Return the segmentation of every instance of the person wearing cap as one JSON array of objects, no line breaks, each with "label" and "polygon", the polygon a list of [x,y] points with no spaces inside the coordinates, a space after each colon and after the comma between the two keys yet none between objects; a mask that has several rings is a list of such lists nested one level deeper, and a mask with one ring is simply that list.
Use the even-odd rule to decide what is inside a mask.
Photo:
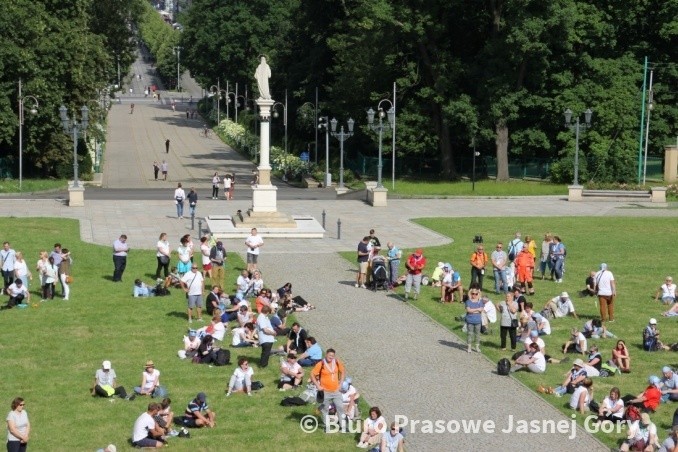
[{"label": "person wearing cap", "polygon": [[11,308],[17,305],[22,304],[29,304],[31,295],[28,289],[23,284],[22,280],[17,278],[7,287],[6,291],[9,296],[6,306],[6,308]]},{"label": "person wearing cap", "polygon": [[347,418],[352,420],[356,418],[359,413],[358,408],[358,404],[357,402],[360,397],[360,394],[352,383],[352,378],[347,376],[341,386],[340,391],[342,395],[342,401],[345,413]]},{"label": "person wearing cap", "polygon": [[651,452],[655,450],[655,446],[659,446],[658,442],[657,429],[656,425],[650,421],[650,417],[648,413],[642,413],[640,419],[631,423],[628,431],[627,438],[621,445],[619,451],[626,452],[630,450]]},{"label": "person wearing cap", "polygon": [[671,276],[667,276],[664,283],[658,289],[655,296],[655,300],[658,301],[660,296],[663,304],[673,304],[676,300],[676,292],[677,286],[673,283],[673,279]]},{"label": "person wearing cap", "polygon": [[660,389],[662,394],[662,402],[674,401],[678,401],[678,374],[672,368],[668,366],[664,366],[662,369],[663,378],[661,380],[661,385]]},{"label": "person wearing cap", "polygon": [[487,253],[485,253],[483,243],[477,245],[475,252],[472,253],[470,257],[471,271],[471,283],[477,283],[481,291],[483,290],[483,281],[485,272],[485,268],[489,260]]},{"label": "person wearing cap", "polygon": [[614,322],[614,303],[616,296],[616,284],[613,273],[607,269],[608,267],[606,263],[602,263],[599,270],[594,277],[596,292],[598,297],[601,321],[606,323],[609,314],[609,322]]},{"label": "person wearing cap", "polygon": [[631,395],[627,395],[622,398],[626,405],[636,405],[641,411],[654,413],[660,404],[662,395],[660,389],[661,381],[658,377],[653,375],[648,378],[648,387],[641,393],[636,396]]},{"label": "person wearing cap", "polygon": [[134,388],[134,393],[141,395],[152,395],[160,383],[159,384],[160,371],[156,369],[152,360],[148,360],[145,365],[142,374],[142,378],[141,385]]},{"label": "person wearing cap", "polygon": [[116,373],[112,368],[110,360],[104,360],[101,367],[95,372],[94,381],[94,385],[91,390],[92,396],[97,396],[107,398],[112,397],[114,394],[123,399],[134,400],[135,395],[128,396],[124,386],[117,386]]},{"label": "person wearing cap", "polygon": [[433,271],[430,278],[432,282],[431,285],[434,287],[440,287],[442,282],[442,279],[444,275],[444,269],[445,263],[443,262],[438,262],[436,267]]},{"label": "person wearing cap", "polygon": [[459,303],[463,302],[463,287],[461,281],[461,277],[459,273],[453,269],[450,263],[444,263],[442,268],[443,272],[441,284],[441,295],[440,302],[451,302],[455,301],[455,293],[459,293]]},{"label": "person wearing cap", "polygon": [[183,355],[182,359],[185,358],[191,358],[196,355],[197,352],[200,345],[201,341],[196,330],[190,329],[187,334],[187,335],[183,337],[184,345],[183,353],[180,353],[180,356]]},{"label": "person wearing cap", "polygon": [[215,245],[210,249],[209,258],[211,265],[211,275],[210,277],[213,284],[223,286],[225,275],[225,261],[227,257],[227,254],[222,241],[217,241]]},{"label": "person wearing cap", "polygon": [[550,310],[555,318],[559,318],[566,317],[569,313],[576,319],[578,319],[573,303],[569,296],[568,292],[563,292],[559,295],[551,299],[545,304],[544,309]]},{"label": "person wearing cap", "polygon": [[660,333],[657,327],[657,321],[655,318],[651,318],[648,324],[643,331],[643,349],[646,351],[656,351],[661,350],[665,348],[661,341],[659,339]]},{"label": "person wearing cap", "polygon": [[409,256],[406,262],[407,273],[405,287],[405,300],[407,300],[413,285],[414,285],[414,300],[417,300],[420,290],[422,278],[422,272],[426,264],[426,259],[423,255],[423,249],[416,249],[414,253]]},{"label": "person wearing cap", "polygon": [[583,333],[577,327],[571,328],[571,338],[563,345],[562,349],[563,353],[578,353],[583,355],[587,353],[588,348],[587,339]]},{"label": "person wearing cap", "polygon": [[160,448],[165,446],[165,442],[160,439],[164,433],[163,429],[158,425],[154,418],[157,415],[161,408],[160,404],[156,403],[150,403],[146,412],[142,413],[136,420],[133,427],[132,439],[132,443],[135,447],[144,448]]},{"label": "person wearing cap", "polygon": [[587,373],[584,367],[584,362],[579,358],[574,360],[572,369],[568,373],[566,378],[563,382],[562,385],[555,388],[554,392],[558,397],[568,393],[572,394],[576,388],[582,384],[587,375]]},{"label": "person wearing cap", "polygon": [[213,428],[216,424],[215,422],[216,414],[210,410],[206,400],[206,394],[200,391],[194,399],[189,402],[183,416],[180,418],[182,427],[191,428],[199,428],[204,427]]}]

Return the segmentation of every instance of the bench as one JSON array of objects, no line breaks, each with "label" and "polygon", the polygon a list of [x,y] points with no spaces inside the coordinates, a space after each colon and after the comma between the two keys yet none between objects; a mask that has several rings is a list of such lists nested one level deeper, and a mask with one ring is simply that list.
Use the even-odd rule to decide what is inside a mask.
[{"label": "bench", "polygon": [[582,190],[582,197],[586,198],[590,197],[592,198],[596,197],[611,198],[629,198],[636,199],[651,200],[652,196],[652,192],[648,190],[631,191],[621,190]]},{"label": "bench", "polygon": [[568,187],[568,201],[602,201],[639,202],[666,203],[666,187],[653,187],[649,190],[599,190],[585,189],[581,186],[577,186],[573,185]]}]

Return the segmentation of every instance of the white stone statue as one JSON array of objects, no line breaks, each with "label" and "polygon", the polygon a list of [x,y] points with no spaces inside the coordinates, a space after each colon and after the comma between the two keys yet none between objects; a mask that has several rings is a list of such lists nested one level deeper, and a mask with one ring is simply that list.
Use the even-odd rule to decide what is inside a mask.
[{"label": "white stone statue", "polygon": [[261,61],[254,74],[256,79],[259,93],[261,99],[266,99],[270,101],[271,97],[268,80],[271,76],[271,70],[269,65],[268,65],[264,56],[262,56]]}]

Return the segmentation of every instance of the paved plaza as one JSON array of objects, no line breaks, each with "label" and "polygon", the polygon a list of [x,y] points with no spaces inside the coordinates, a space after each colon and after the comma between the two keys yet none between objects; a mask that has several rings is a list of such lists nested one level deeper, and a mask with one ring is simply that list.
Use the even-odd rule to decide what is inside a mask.
[{"label": "paved plaza", "polygon": [[[316,306],[317,310],[298,315],[300,319],[325,348],[334,346],[364,397],[382,410],[390,421],[396,414],[419,420],[494,420],[496,432],[423,434],[420,430],[407,436],[408,450],[425,451],[464,450],[500,451],[509,448],[524,451],[608,450],[579,427],[573,440],[571,420],[514,379],[495,375],[495,364],[478,354],[467,355],[465,342],[418,311],[382,293],[354,289],[355,266],[338,256],[337,251],[354,250],[359,240],[373,227],[382,241],[394,241],[400,248],[423,247],[450,243],[450,239],[413,223],[411,219],[423,217],[474,217],[481,211],[485,217],[513,216],[519,207],[521,216],[559,217],[564,216],[678,216],[676,208],[633,208],[616,202],[568,202],[562,197],[537,197],[530,199],[463,199],[389,200],[387,208],[373,208],[360,200],[279,200],[278,208],[287,214],[320,216],[325,210],[327,235],[322,239],[267,239],[259,264],[274,287],[290,281],[295,291]],[[112,107],[109,118],[103,185],[109,188],[130,188],[167,187],[167,200],[88,200],[85,190],[85,208],[68,208],[62,199],[6,199],[0,202],[0,214],[14,217],[42,216],[78,219],[83,241],[109,246],[122,232],[128,235],[132,249],[154,249],[158,234],[162,231],[175,238],[192,231],[190,219],[177,220],[172,194],[177,182],[182,181],[185,187],[196,186],[201,194],[197,215],[228,214],[251,207],[248,199],[238,199],[238,190],[249,190],[248,184],[239,184],[234,201],[208,199],[212,173],[233,171],[245,180],[255,167],[216,139],[209,140],[198,136],[202,121],[186,119],[187,102],[181,102],[175,113],[167,103],[178,97],[164,92],[161,100],[127,98]],[[533,434],[507,432],[512,415],[513,421],[556,420],[571,426],[563,433]],[[171,167],[169,182],[153,181],[152,161],[166,159]],[[241,239],[224,244],[228,250],[245,254]],[[170,154],[165,154],[164,139],[171,139]],[[337,221],[341,219],[341,238],[337,238]],[[129,102],[135,102],[134,114],[129,113]],[[149,68],[136,65],[135,70],[141,73]]]}]

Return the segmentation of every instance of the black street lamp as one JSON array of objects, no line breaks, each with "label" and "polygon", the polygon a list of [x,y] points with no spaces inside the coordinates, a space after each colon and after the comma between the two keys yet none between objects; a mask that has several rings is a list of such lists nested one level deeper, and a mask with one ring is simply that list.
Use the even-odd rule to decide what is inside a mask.
[{"label": "black street lamp", "polygon": [[344,170],[343,161],[344,163],[344,141],[353,136],[354,132],[354,125],[355,121],[350,118],[347,122],[348,128],[348,132],[344,132],[344,125],[341,126],[339,132],[337,132],[337,124],[338,122],[336,118],[334,118],[330,121],[331,127],[331,135],[340,141],[340,160],[339,183],[339,190],[344,188],[343,174]]},{"label": "black street lamp", "polygon": [[72,134],[73,144],[73,155],[74,161],[73,165],[74,173],[74,179],[73,188],[79,188],[78,171],[77,148],[78,136],[79,132],[85,133],[89,122],[89,110],[85,105],[81,109],[81,119],[80,123],[77,122],[74,115],[72,121],[68,116],[67,109],[63,104],[59,109],[60,117],[63,129],[66,134]]},{"label": "black street lamp", "polygon": [[[382,154],[383,132],[391,130],[395,125],[395,109],[391,101],[387,99],[382,99],[378,105],[379,120],[378,125],[374,123],[375,112],[371,107],[367,112],[368,127],[372,130],[378,133],[379,137],[378,173],[377,182],[377,188],[383,188],[382,179],[382,166],[383,168]],[[387,113],[384,113],[383,109],[380,105],[384,102],[388,102],[391,106]],[[383,120],[384,116],[388,116],[388,122],[384,124]]]},{"label": "black street lamp", "polygon": [[578,155],[579,157],[579,143],[580,129],[585,129],[591,127],[591,123],[592,109],[587,109],[584,113],[585,119],[585,123],[581,125],[579,115],[576,117],[576,121],[573,125],[571,122],[573,112],[569,108],[564,111],[565,121],[565,125],[571,130],[575,131],[575,145],[574,168],[574,178],[573,185],[578,186],[579,182],[578,178],[579,168]]},{"label": "black street lamp", "polygon": [[25,100],[27,99],[31,101],[33,105],[29,110],[32,115],[36,114],[39,107],[38,101],[36,97],[29,95],[22,95],[22,82],[19,78],[18,87],[18,94],[19,110],[18,114],[19,118],[19,191],[23,190],[22,189],[23,159],[23,128],[25,116]]}]

